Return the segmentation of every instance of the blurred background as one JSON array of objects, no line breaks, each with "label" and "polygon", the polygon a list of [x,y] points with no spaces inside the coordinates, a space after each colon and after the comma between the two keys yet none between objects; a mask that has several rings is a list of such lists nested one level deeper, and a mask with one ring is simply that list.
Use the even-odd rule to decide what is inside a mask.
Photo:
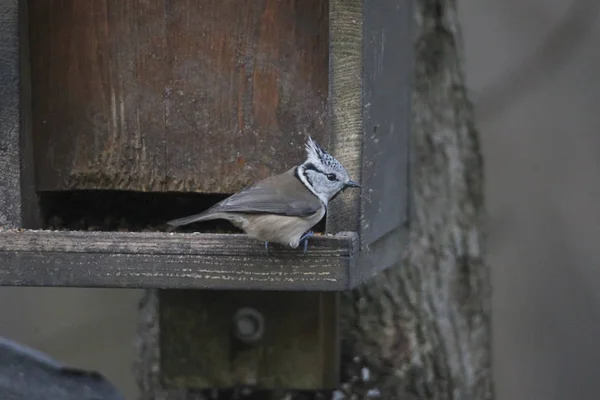
[{"label": "blurred background", "polygon": [[[600,78],[600,2],[596,0],[507,0],[500,2],[489,0],[458,0],[466,48],[467,79],[475,106],[485,156],[487,205],[490,219],[489,258],[493,269],[494,305],[494,362],[497,393],[500,400],[542,400],[600,399],[600,258]],[[137,303],[142,292],[131,290],[96,290],[29,288],[0,288],[0,334],[45,351],[65,362],[78,366],[100,370],[130,398],[134,398],[136,389],[131,372]]]}]

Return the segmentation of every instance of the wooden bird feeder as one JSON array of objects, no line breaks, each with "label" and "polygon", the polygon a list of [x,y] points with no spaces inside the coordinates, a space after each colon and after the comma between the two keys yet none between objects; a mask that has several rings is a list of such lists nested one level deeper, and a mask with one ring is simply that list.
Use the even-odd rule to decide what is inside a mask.
[{"label": "wooden bird feeder", "polygon": [[[224,388],[242,384],[267,388],[316,389],[338,384],[338,292],[354,288],[400,260],[408,232],[410,87],[412,61],[411,0],[212,0],[192,2],[179,0],[124,1],[104,0],[0,0],[0,285],[136,288],[158,289],[160,324],[160,379],[165,388]],[[303,160],[305,139],[310,134],[345,166],[353,179],[361,181],[362,190],[348,190],[333,201],[305,257],[300,249],[275,248],[269,256],[260,242],[247,238],[222,221],[190,226],[187,232],[165,232],[165,221],[201,211],[256,180],[287,170]]]}]

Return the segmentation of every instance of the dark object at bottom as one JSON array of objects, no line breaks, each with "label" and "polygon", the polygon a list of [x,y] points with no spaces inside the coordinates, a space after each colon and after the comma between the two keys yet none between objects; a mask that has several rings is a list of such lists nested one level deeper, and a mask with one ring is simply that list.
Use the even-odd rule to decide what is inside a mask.
[{"label": "dark object at bottom", "polygon": [[125,399],[100,373],[68,367],[54,360],[45,354],[4,338],[0,337],[0,399],[5,400],[123,400]]}]

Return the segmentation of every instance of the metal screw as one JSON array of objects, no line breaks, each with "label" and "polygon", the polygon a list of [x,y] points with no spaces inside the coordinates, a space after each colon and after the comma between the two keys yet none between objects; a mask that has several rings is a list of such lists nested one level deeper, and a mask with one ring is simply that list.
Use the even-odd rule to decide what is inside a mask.
[{"label": "metal screw", "polygon": [[245,343],[250,344],[254,344],[262,338],[264,331],[264,319],[261,313],[252,308],[245,307],[237,310],[233,317],[233,327],[236,338]]}]

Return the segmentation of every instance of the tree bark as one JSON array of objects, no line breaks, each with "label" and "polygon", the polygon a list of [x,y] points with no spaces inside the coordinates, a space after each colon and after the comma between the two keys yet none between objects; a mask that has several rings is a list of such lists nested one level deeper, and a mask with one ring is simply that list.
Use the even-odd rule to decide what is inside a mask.
[{"label": "tree bark", "polygon": [[[333,399],[381,399],[489,400],[494,398],[491,369],[490,272],[484,258],[484,233],[483,162],[471,104],[467,95],[463,68],[462,41],[455,0],[415,0],[415,67],[413,100],[414,122],[412,136],[412,200],[410,245],[404,260],[368,284],[344,296],[342,328],[345,384],[333,394]],[[155,315],[143,311],[151,307],[156,298],[150,293],[142,307],[141,343],[151,343],[155,338],[156,323]],[[141,375],[140,384],[145,398],[205,399],[211,396],[206,394],[178,394],[149,396],[159,384]],[[141,372],[154,368],[156,355],[144,348]],[[307,398],[305,394],[288,393],[276,398],[289,399]],[[219,398],[242,398],[241,394]]]},{"label": "tree bark", "polygon": [[455,0],[417,0],[416,9],[412,151],[414,155],[411,180],[413,194],[410,243],[405,259],[396,267],[346,297],[344,313],[344,351],[350,355],[347,370],[349,382],[341,391],[339,398],[368,398],[366,393],[386,399],[490,399],[494,398],[491,369],[491,301],[490,272],[484,257],[484,231],[483,162],[471,104],[465,87],[463,47]]}]

